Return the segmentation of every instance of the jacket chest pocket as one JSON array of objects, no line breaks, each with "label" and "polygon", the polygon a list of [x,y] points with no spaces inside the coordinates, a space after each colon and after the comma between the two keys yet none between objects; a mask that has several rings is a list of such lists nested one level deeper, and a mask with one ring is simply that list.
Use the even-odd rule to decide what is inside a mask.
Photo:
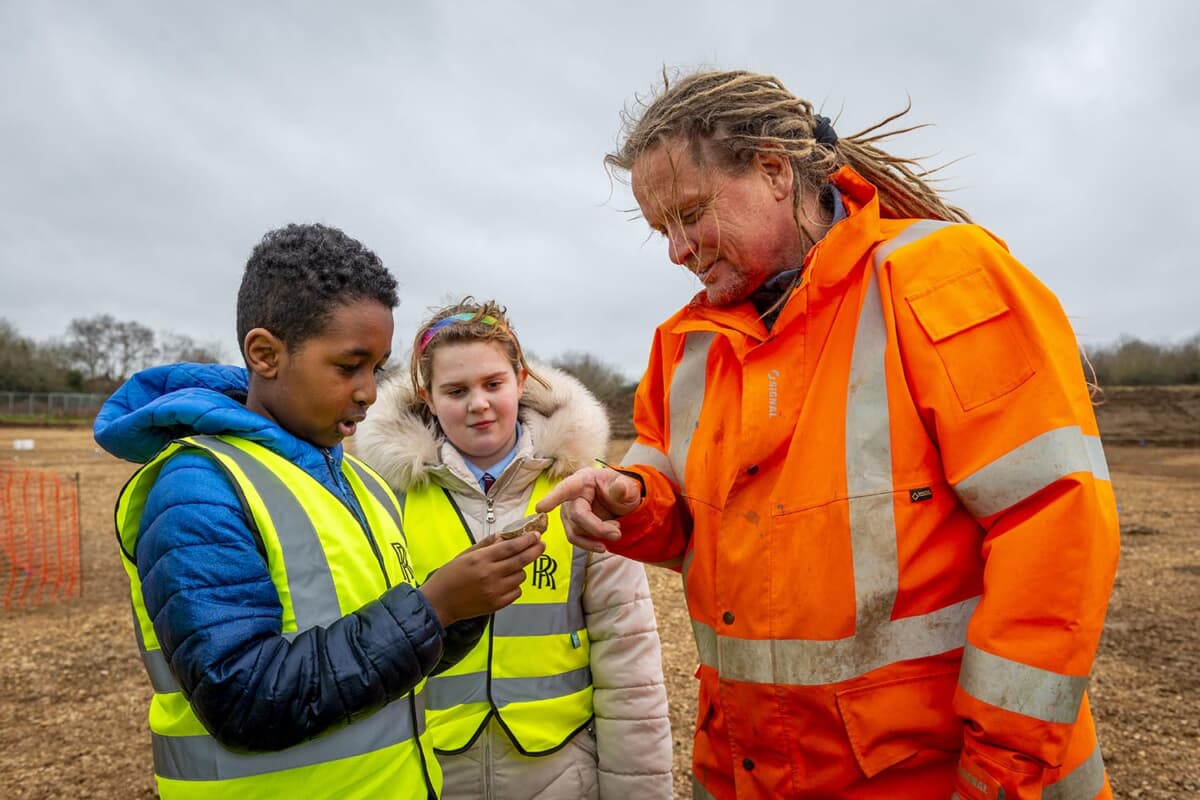
[{"label": "jacket chest pocket", "polygon": [[1028,347],[1024,333],[1008,306],[992,285],[982,267],[956,276],[936,286],[905,298],[924,331],[934,346],[963,409],[968,411],[1004,395],[1021,385],[1035,373],[1027,355]]}]

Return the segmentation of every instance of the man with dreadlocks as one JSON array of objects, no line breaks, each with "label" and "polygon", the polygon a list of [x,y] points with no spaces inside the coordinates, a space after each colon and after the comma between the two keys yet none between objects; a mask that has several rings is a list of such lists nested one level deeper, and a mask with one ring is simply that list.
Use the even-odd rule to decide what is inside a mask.
[{"label": "man with dreadlocks", "polygon": [[774,78],[746,72],[701,72],[669,84],[627,122],[620,148],[605,161],[628,174],[643,217],[667,242],[670,258],[700,278],[702,292],[658,328],[634,409],[638,438],[618,469],[584,469],[559,485],[538,510],[561,503],[571,537],[578,545],[672,566],[682,572],[700,659],[693,783],[698,798],[928,798],[1058,800],[1111,796],[1085,691],[1115,573],[1119,534],[1114,499],[1074,335],[1056,298],[990,234],[940,198],[918,162],[883,152],[881,125],[845,138]]}]

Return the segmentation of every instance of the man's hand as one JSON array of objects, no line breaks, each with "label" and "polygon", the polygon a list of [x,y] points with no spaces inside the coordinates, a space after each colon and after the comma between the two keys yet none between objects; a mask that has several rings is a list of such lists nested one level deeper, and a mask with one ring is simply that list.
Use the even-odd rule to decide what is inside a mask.
[{"label": "man's hand", "polygon": [[586,468],[578,471],[555,486],[535,507],[538,512],[548,512],[561,504],[561,516],[568,539],[573,545],[595,552],[606,552],[604,541],[617,541],[621,535],[618,518],[631,512],[641,504],[643,486],[635,479],[614,469]]}]

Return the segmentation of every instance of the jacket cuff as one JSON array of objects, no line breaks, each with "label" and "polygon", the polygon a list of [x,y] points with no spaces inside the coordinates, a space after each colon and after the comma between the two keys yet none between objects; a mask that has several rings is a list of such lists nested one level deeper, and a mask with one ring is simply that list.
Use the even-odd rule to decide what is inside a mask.
[{"label": "jacket cuff", "polygon": [[443,649],[441,658],[431,674],[436,675],[454,666],[466,656],[478,643],[482,636],[491,617],[487,614],[479,617],[454,622],[445,629],[445,635],[443,639]]},{"label": "jacket cuff", "polygon": [[[399,584],[384,592],[378,601],[389,613],[404,634],[419,666],[418,680],[432,670],[441,658],[445,631],[439,620],[420,591],[407,584]],[[368,604],[359,613],[367,611],[372,605]]]},{"label": "jacket cuff", "polygon": [[1041,800],[1044,770],[1040,765],[1018,754],[1005,751],[990,755],[979,751],[968,744],[960,757],[955,780],[955,790],[951,800]]},{"label": "jacket cuff", "polygon": [[646,492],[641,502],[635,509],[618,519],[622,535],[618,541],[605,543],[606,548],[614,554],[678,571],[687,550],[691,526],[691,518],[684,499],[677,495],[665,477],[654,471],[643,472],[637,467],[620,470],[624,473],[639,477]]},{"label": "jacket cuff", "polygon": [[606,772],[602,768],[598,773],[599,793],[601,798],[669,798],[673,796],[673,776],[671,772],[652,774],[623,774]]}]

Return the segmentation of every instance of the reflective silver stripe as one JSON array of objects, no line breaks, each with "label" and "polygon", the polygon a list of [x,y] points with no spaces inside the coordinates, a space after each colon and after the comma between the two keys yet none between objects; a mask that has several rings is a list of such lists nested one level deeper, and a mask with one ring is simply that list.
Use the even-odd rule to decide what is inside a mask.
[{"label": "reflective silver stripe", "polygon": [[415,715],[410,697],[394,701],[371,715],[324,736],[281,751],[247,754],[233,752],[223,747],[209,736],[170,737],[154,735],[152,739],[156,774],[164,778],[191,781],[226,780],[298,768],[360,755],[404,742],[414,737],[414,715],[417,720],[417,733],[423,733],[425,726],[424,712],[420,708]]},{"label": "reflective silver stripe", "polygon": [[747,682],[803,686],[814,686],[846,681],[895,662],[942,654],[963,646],[968,623],[980,598],[974,597],[927,614],[893,620],[867,632],[837,640],[756,640],[717,635],[711,626],[692,620],[701,663],[717,669],[723,679]]},{"label": "reflective silver stripe", "polygon": [[283,552],[292,606],[298,630],[330,624],[342,616],[334,583],[323,547],[311,520],[293,493],[277,475],[248,453],[213,436],[197,436],[192,438],[208,448],[228,457],[236,463],[260,495],[270,515]]},{"label": "reflective silver stripe", "polygon": [[131,602],[130,609],[131,611],[133,627],[135,635],[135,639],[140,652],[145,653],[146,647],[142,633],[140,622],[138,618],[136,609]]},{"label": "reflective silver stripe", "polygon": [[1088,453],[1088,459],[1091,465],[1094,477],[1098,480],[1107,481],[1111,479],[1100,436],[1083,436],[1085,447]]},{"label": "reflective silver stripe", "polygon": [[[491,691],[496,707],[502,708],[512,703],[558,698],[586,689],[591,683],[590,667],[582,667],[577,669],[551,676],[511,678],[491,677]],[[487,691],[487,672],[475,672],[460,675],[438,676],[429,679],[426,690],[426,708],[432,710],[443,710],[470,703],[489,703]]]},{"label": "reflective silver stripe", "polygon": [[695,800],[715,800],[715,798],[699,781],[694,774],[692,777],[692,795]]},{"label": "reflective silver stripe", "polygon": [[155,650],[142,652],[142,661],[149,677],[152,687],[156,693],[166,694],[181,691],[163,651]]},{"label": "reflective silver stripe", "polygon": [[486,689],[487,671],[476,672],[452,675],[441,675],[430,677],[426,685],[426,708],[430,710],[444,710],[471,703],[489,703]]},{"label": "reflective silver stripe", "polygon": [[896,236],[878,246],[874,252],[873,259],[877,270],[881,268],[889,256],[897,250],[922,239],[932,233],[956,223],[940,220],[926,220],[918,221],[909,226]]},{"label": "reflective silver stripe", "polygon": [[1067,475],[1083,472],[1090,473],[1098,480],[1108,481],[1110,476],[1099,437],[1085,436],[1079,426],[1067,426],[1043,433],[998,458],[957,483],[954,488],[963,504],[975,517],[986,517],[1000,512],[1024,500]]},{"label": "reflective silver stripe", "polygon": [[571,582],[566,603],[568,607],[568,625],[574,626],[573,630],[580,630],[585,628],[586,624],[583,606],[583,596],[587,574],[587,568],[590,552],[578,547],[573,547]]},{"label": "reflective silver stripe", "polygon": [[698,424],[705,397],[708,352],[715,335],[713,332],[694,332],[686,335],[681,360],[674,370],[669,395],[670,423],[670,440],[668,457],[675,476],[674,482],[681,490],[685,490],[686,468],[691,442]]},{"label": "reflective silver stripe", "polygon": [[161,649],[147,650],[141,628],[136,611],[131,604],[132,621],[136,642],[153,689],[157,693],[170,693],[180,691],[180,688]]},{"label": "reflective silver stripe", "polygon": [[533,678],[497,678],[493,676],[491,683],[492,696],[497,707],[502,708],[512,703],[554,698],[560,697],[586,689],[591,683],[591,668],[587,666],[556,675]]},{"label": "reflective silver stripe", "polygon": [[493,629],[496,636],[530,636],[560,634],[567,634],[585,628],[581,603],[569,600],[561,603],[515,603],[496,613],[493,619]]},{"label": "reflective silver stripe", "polygon": [[381,506],[385,508],[398,528],[402,533],[403,527],[399,510],[389,495],[387,490],[376,475],[352,458],[343,456],[344,462],[352,469],[362,482],[368,491]]},{"label": "reflective silver stripe", "polygon": [[845,435],[845,460],[856,605],[855,632],[864,634],[887,624],[891,617],[898,588],[897,534],[894,518],[890,420],[885,365],[887,339],[877,273],[867,273],[867,284],[854,342],[846,404]]},{"label": "reflective silver stripe", "polygon": [[643,464],[655,468],[675,484],[680,485],[674,469],[668,459],[660,450],[635,442],[618,463],[625,465]]},{"label": "reflective silver stripe", "polygon": [[[685,553],[680,569],[681,579],[681,585],[686,604],[687,592],[687,577],[694,560],[695,552],[695,547],[690,547]],[[699,638],[694,632],[694,639],[696,640],[698,652],[698,657],[701,663],[705,663],[703,657],[703,650],[700,644]]]},{"label": "reflective silver stripe", "polygon": [[1058,781],[1045,787],[1042,793],[1043,800],[1092,800],[1103,790],[1105,768],[1098,743],[1091,755],[1077,767]]},{"label": "reflective silver stripe", "polygon": [[1088,683],[1088,677],[1069,676],[1031,666],[992,654],[968,643],[965,647],[959,682],[964,691],[978,700],[1014,713],[1053,723],[1072,723],[1076,720],[1081,702]]}]

